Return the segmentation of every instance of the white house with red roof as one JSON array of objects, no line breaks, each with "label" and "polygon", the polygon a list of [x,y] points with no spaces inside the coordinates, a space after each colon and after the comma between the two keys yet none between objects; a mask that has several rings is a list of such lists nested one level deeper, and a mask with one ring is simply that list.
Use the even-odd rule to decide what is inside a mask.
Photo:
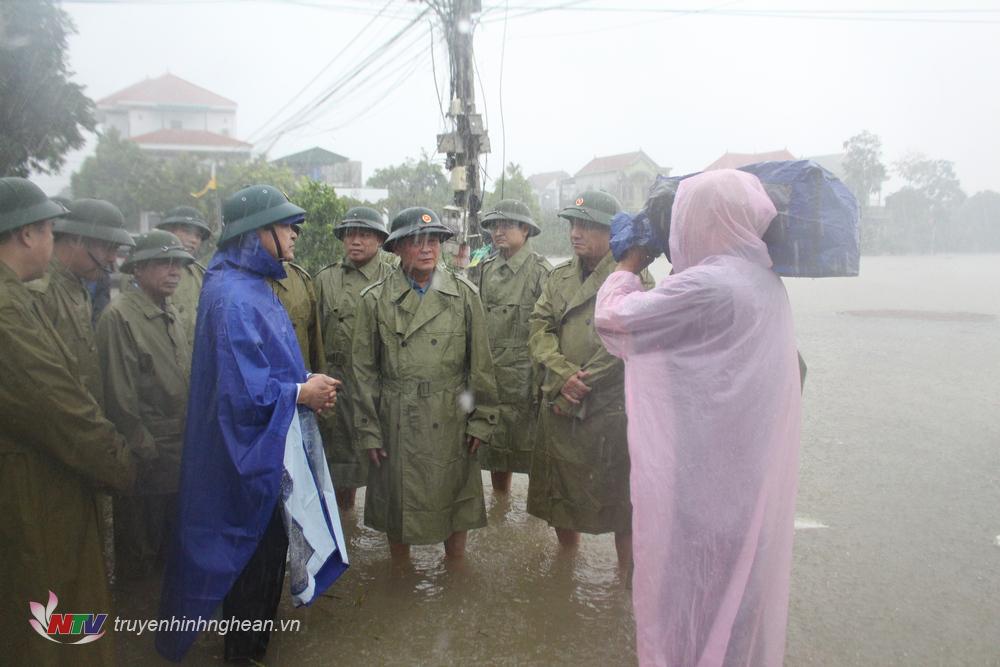
[{"label": "white house with red roof", "polygon": [[98,101],[96,106],[98,119],[106,129],[114,128],[124,137],[134,142],[144,149],[166,156],[183,152],[199,154],[208,157],[249,158],[252,145],[235,138],[237,103],[167,72],[161,76],[134,84]]},{"label": "white house with red roof", "polygon": [[[641,208],[645,201],[650,187],[658,175],[669,176],[671,168],[660,166],[640,149],[634,152],[594,158],[574,175],[572,185],[564,182],[563,194],[573,196],[577,193],[589,190],[605,191],[617,197],[626,210],[635,211]],[[569,192],[570,186],[575,193]]]}]

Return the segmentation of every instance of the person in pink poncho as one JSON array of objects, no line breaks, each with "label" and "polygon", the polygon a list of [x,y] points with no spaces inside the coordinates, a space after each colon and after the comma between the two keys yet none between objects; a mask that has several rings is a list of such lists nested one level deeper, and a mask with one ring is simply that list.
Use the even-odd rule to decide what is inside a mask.
[{"label": "person in pink poncho", "polygon": [[639,664],[675,667],[731,665],[781,666],[785,644],[800,431],[800,380],[790,304],[781,279],[775,273],[762,236],[777,212],[756,176],[734,170],[718,170],[688,178],[680,184],[674,206],[669,240],[674,273],[645,293],[636,274],[651,261],[644,249],[632,248],[601,287],[596,301],[595,325],[608,351],[624,360],[633,510],[634,571],[633,590]]}]

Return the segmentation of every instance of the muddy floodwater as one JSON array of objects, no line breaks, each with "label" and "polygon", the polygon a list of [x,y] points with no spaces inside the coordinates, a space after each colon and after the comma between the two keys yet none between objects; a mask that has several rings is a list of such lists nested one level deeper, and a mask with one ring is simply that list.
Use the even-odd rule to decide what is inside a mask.
[{"label": "muddy floodwater", "polygon": [[[804,399],[803,435],[786,665],[1000,665],[1000,256],[963,256],[863,258],[861,279],[785,280],[795,313],[798,342],[809,367]],[[510,497],[492,495],[484,474],[489,527],[470,533],[468,555],[461,567],[445,563],[441,546],[415,547],[410,566],[393,567],[383,536],[363,527],[360,509],[343,514],[352,567],[311,609],[292,609],[286,590],[279,616],[302,621],[298,632],[273,633],[266,665],[635,665],[630,594],[617,566],[612,536],[585,536],[576,554],[561,554],[550,528],[525,513],[527,478],[517,474]],[[118,587],[116,613],[125,619],[154,616],[160,581],[151,580]],[[157,664],[151,637],[117,634],[120,664]],[[222,638],[205,634],[195,644],[185,664],[221,664]],[[670,269],[662,260],[652,268],[658,279]]]}]

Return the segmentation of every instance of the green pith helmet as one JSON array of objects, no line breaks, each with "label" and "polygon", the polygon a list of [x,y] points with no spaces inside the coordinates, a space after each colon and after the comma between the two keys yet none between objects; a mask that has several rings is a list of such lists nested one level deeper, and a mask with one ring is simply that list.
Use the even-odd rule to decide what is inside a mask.
[{"label": "green pith helmet", "polygon": [[223,228],[218,242],[220,246],[233,239],[251,231],[276,223],[297,218],[296,223],[301,222],[305,213],[303,209],[291,203],[280,189],[270,185],[254,185],[240,190],[226,199],[223,205]]},{"label": "green pith helmet", "polygon": [[64,234],[74,235],[124,246],[134,246],[134,241],[125,228],[125,219],[118,207],[108,201],[84,198],[73,200],[70,205],[70,212],[68,216],[57,221],[54,227],[54,232]]},{"label": "green pith helmet", "polygon": [[195,261],[194,257],[187,252],[179,239],[173,234],[164,230],[155,229],[136,238],[135,244],[127,258],[120,268],[122,273],[132,273],[136,264],[144,261],[156,259],[178,259],[183,260],[185,265]]},{"label": "green pith helmet", "polygon": [[541,232],[540,228],[531,217],[530,209],[524,203],[514,199],[504,199],[497,203],[493,210],[487,213],[481,220],[482,226],[488,229],[501,220],[507,220],[522,223],[528,226],[528,237],[535,236]]},{"label": "green pith helmet", "polygon": [[68,214],[68,210],[60,204],[49,199],[40,188],[29,180],[17,177],[0,177],[0,233],[16,229],[35,222],[62,217]]},{"label": "green pith helmet", "polygon": [[204,219],[200,212],[196,208],[188,206],[178,206],[167,212],[164,217],[156,226],[157,230],[172,225],[187,225],[196,229],[200,232],[203,241],[211,236],[212,230]]},{"label": "green pith helmet", "polygon": [[352,228],[373,230],[381,235],[383,241],[387,238],[388,234],[385,223],[381,214],[374,209],[367,207],[361,206],[349,209],[342,220],[334,227],[334,235],[342,241],[346,231]]},{"label": "green pith helmet", "polygon": [[454,232],[442,223],[435,212],[431,209],[420,207],[410,207],[399,212],[392,221],[390,234],[383,244],[383,249],[391,251],[396,241],[406,237],[421,234],[431,234],[441,237],[442,241],[454,236]]},{"label": "green pith helmet", "polygon": [[574,205],[568,206],[559,211],[558,216],[570,221],[574,219],[609,226],[612,218],[623,209],[621,203],[609,193],[591,190],[581,193],[575,198]]}]

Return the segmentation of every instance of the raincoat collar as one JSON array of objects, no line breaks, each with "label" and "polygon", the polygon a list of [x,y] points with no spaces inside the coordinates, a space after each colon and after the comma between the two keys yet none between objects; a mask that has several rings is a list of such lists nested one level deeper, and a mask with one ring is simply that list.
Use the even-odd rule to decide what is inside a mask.
[{"label": "raincoat collar", "polygon": [[51,272],[57,275],[73,284],[84,286],[84,281],[74,274],[65,264],[60,261],[54,253],[53,254],[50,263]]},{"label": "raincoat collar", "polygon": [[248,233],[241,236],[238,240],[219,249],[214,256],[210,264],[210,269],[226,265],[267,278],[273,278],[279,280],[286,278],[287,274],[283,264],[263,248],[257,235]]},{"label": "raincoat collar", "polygon": [[568,303],[564,314],[582,305],[595,298],[604,280],[612,273],[615,263],[612,253],[609,251],[588,276],[584,280],[582,262],[579,257],[574,257],[572,265],[574,269],[573,277],[581,282]]},{"label": "raincoat collar", "polygon": [[531,252],[527,244],[525,244],[510,259],[505,259],[501,253],[496,253],[494,261],[498,269],[503,266],[508,266],[513,273],[517,274],[526,262]]},{"label": "raincoat collar", "polygon": [[132,300],[146,318],[152,320],[160,317],[164,317],[172,321],[174,318],[174,312],[168,297],[163,308],[162,308],[151,299],[138,285],[136,289],[129,291],[124,294],[124,298]]},{"label": "raincoat collar", "polygon": [[8,266],[4,262],[0,262],[0,283],[4,284],[9,283],[17,283],[21,286],[22,282],[14,271]]},{"label": "raincoat collar", "polygon": [[[437,291],[450,296],[459,296],[460,293],[454,277],[450,272],[439,266],[435,269],[426,292]],[[399,303],[406,295],[410,290],[417,292],[411,285],[409,277],[403,270],[400,265],[396,268],[397,278],[397,289],[393,294],[395,302]]]},{"label": "raincoat collar", "polygon": [[368,262],[360,266],[345,258],[342,265],[348,270],[352,270],[361,273],[364,278],[370,282],[376,277],[379,264],[381,259],[377,252]]}]

